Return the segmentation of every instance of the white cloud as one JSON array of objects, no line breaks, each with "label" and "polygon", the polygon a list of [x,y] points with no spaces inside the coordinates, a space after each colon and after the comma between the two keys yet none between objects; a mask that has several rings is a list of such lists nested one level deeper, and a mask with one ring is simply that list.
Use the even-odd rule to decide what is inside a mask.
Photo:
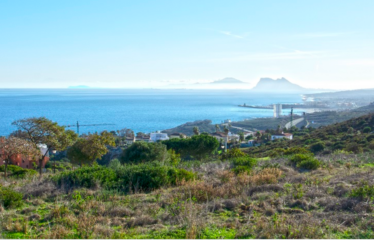
[{"label": "white cloud", "polygon": [[312,32],[310,33],[303,33],[294,35],[294,37],[301,38],[319,38],[336,37],[340,36],[349,35],[353,33],[351,32]]},{"label": "white cloud", "polygon": [[236,56],[230,57],[224,57],[220,58],[208,59],[209,62],[214,62],[219,61],[217,62],[226,61],[250,61],[273,60],[283,60],[306,59],[317,59],[330,57],[334,57],[339,56],[330,52],[322,51],[306,51],[294,50],[292,51],[272,53],[262,53],[244,54]]},{"label": "white cloud", "polygon": [[220,33],[224,34],[224,35],[236,38],[242,39],[246,36],[238,35],[234,34],[228,31],[220,31]]}]

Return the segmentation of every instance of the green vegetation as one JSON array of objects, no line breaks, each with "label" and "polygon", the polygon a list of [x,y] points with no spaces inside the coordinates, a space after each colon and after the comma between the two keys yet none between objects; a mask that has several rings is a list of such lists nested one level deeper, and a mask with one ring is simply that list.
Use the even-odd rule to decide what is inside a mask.
[{"label": "green vegetation", "polygon": [[11,208],[18,207],[22,205],[22,202],[23,194],[15,191],[10,188],[4,187],[3,188],[0,184],[0,204],[4,206],[7,210],[7,208]]},{"label": "green vegetation", "polygon": [[[21,178],[25,178],[26,176],[30,176],[38,174],[36,173],[38,172],[32,169],[25,169],[15,165],[8,165],[7,167],[8,173],[10,177]],[[1,165],[3,166],[0,166],[0,172],[5,172],[5,165]]]},{"label": "green vegetation", "polygon": [[257,162],[257,160],[252,158],[246,157],[237,157],[239,158],[234,158],[232,161],[234,166],[232,170],[237,174],[246,172],[248,173],[256,166]]},{"label": "green vegetation", "polygon": [[125,150],[120,159],[122,163],[132,163],[136,164],[156,161],[161,162],[166,162],[170,160],[170,158],[165,145],[161,143],[134,142],[130,147]]},{"label": "green vegetation", "polygon": [[182,158],[187,158],[192,157],[199,160],[202,160],[206,158],[211,155],[218,150],[219,144],[218,140],[215,138],[206,134],[199,134],[201,135],[196,135],[186,139],[181,139],[175,138],[161,142],[167,146],[167,149],[173,149],[176,153],[180,154]]},{"label": "green vegetation", "polygon": [[49,170],[38,180],[29,173],[17,178],[18,167],[9,165],[9,178],[0,178],[0,234],[2,238],[127,238],[178,238],[319,238],[373,238],[374,186],[374,154],[370,147],[374,138],[365,128],[373,127],[374,118],[370,115],[320,129],[291,129],[295,136],[295,141],[281,140],[266,142],[261,146],[243,149],[231,149],[225,153],[217,154],[218,141],[204,134],[196,135],[190,139],[173,139],[159,143],[139,143],[127,148],[122,155],[103,166],[91,162],[93,158],[80,168],[64,160],[57,161],[62,166],[56,174]]},{"label": "green vegetation", "polygon": [[147,191],[154,190],[166,186],[172,186],[184,181],[189,181],[195,179],[195,174],[183,169],[179,169],[171,166],[162,165],[157,163],[152,163],[122,166],[114,163],[109,168],[97,165],[92,167],[83,167],[73,171],[63,172],[53,177],[53,179],[58,185],[67,188],[78,188],[82,187],[89,188],[96,188],[98,185],[108,190],[114,190],[127,192],[140,191],[138,190]]}]

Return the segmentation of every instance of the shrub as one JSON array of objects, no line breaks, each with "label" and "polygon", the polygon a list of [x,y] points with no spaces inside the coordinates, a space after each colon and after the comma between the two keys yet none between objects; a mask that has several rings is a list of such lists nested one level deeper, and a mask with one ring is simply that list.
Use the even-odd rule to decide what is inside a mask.
[{"label": "shrub", "polygon": [[363,151],[362,147],[356,143],[350,143],[345,149],[346,151],[356,153],[354,154],[361,153]]},{"label": "shrub", "polygon": [[363,133],[368,133],[372,131],[371,127],[366,127],[363,129]]},{"label": "shrub", "polygon": [[150,162],[154,161],[165,162],[168,160],[168,154],[166,146],[164,144],[157,142],[158,143],[136,142],[124,151],[120,158],[121,163],[125,164],[128,163],[134,163],[136,164]]},{"label": "shrub", "polygon": [[246,156],[246,154],[239,149],[238,148],[234,148],[227,151],[227,152],[223,154],[221,158],[223,159],[221,160],[226,160],[242,157]]},{"label": "shrub", "polygon": [[2,204],[5,208],[18,207],[22,205],[22,200],[23,196],[22,193],[18,193],[7,187],[1,187],[0,185],[0,204]]},{"label": "shrub", "polygon": [[182,169],[178,169],[174,167],[162,165],[154,163],[153,164],[142,164],[123,167],[117,172],[119,181],[117,187],[124,191],[133,191],[139,190],[148,191],[156,189],[165,186],[175,185],[183,181],[189,181],[195,178],[195,174],[186,170]]},{"label": "shrub", "polygon": [[95,187],[97,182],[104,186],[112,186],[117,180],[117,176],[114,170],[104,167],[96,165],[92,167],[86,166],[88,167],[82,167],[73,171],[63,172],[59,174],[52,177],[52,178],[59,186],[63,185],[67,187],[83,187],[90,188]]},{"label": "shrub", "polygon": [[95,187],[98,182],[103,187],[109,189],[124,191],[126,192],[140,190],[147,191],[157,189],[164,186],[176,185],[183,181],[188,181],[196,178],[195,174],[186,170],[159,164],[161,163],[152,163],[133,165],[119,166],[119,168],[115,162],[110,165],[110,168],[101,166],[85,167],[69,172],[63,172],[53,177],[53,179],[59,186],[76,187],[83,187],[90,188]]},{"label": "shrub", "polygon": [[313,154],[294,154],[290,159],[291,162],[295,164],[296,164],[297,167],[300,168],[311,170],[315,170],[316,169],[320,166],[321,162],[313,157]]},{"label": "shrub", "polygon": [[325,144],[322,142],[318,142],[313,144],[310,146],[310,151],[314,153],[317,153],[323,151],[325,147]]},{"label": "shrub", "polygon": [[[8,165],[7,170],[8,174],[14,177],[19,178],[23,178],[28,175],[34,175],[38,172],[32,169],[27,169],[20,167],[16,165]],[[5,166],[3,165],[1,166],[0,167],[0,172],[4,172],[5,170]]]},{"label": "shrub", "polygon": [[284,155],[288,155],[286,156],[297,154],[306,154],[311,152],[309,151],[305,148],[301,147],[291,147],[293,148],[289,148],[284,151]]},{"label": "shrub", "polygon": [[307,160],[301,161],[301,162],[297,164],[297,167],[305,169],[313,170],[318,169],[319,165],[320,167],[321,162],[318,160],[314,158],[312,158]]},{"label": "shrub", "polygon": [[241,157],[233,159],[233,168],[232,170],[237,174],[246,172],[250,172],[257,164],[257,160],[253,158],[245,157]]},{"label": "shrub", "polygon": [[365,200],[374,197],[374,185],[368,185],[368,183],[363,183],[362,186],[361,186],[357,188],[352,190],[350,194],[351,197],[356,197],[362,199],[360,200]]}]

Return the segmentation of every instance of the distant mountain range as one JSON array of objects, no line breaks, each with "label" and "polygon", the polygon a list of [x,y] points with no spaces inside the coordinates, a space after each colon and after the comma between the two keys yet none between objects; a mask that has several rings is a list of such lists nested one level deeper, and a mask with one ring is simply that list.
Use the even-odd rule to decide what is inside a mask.
[{"label": "distant mountain range", "polygon": [[319,89],[315,89],[305,88],[293,83],[282,77],[282,78],[277,79],[265,78],[261,78],[260,80],[254,88],[252,88],[252,91],[262,92],[281,93],[306,93],[321,92],[332,91],[334,90]]},{"label": "distant mountain range", "polygon": [[214,81],[209,84],[247,84],[247,83],[234,78],[229,77],[219,80]]}]

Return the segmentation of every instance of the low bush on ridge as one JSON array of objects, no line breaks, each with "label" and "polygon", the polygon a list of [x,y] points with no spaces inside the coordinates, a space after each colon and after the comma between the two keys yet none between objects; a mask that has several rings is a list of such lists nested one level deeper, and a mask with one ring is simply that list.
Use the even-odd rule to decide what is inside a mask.
[{"label": "low bush on ridge", "polygon": [[233,167],[232,171],[238,174],[246,172],[250,172],[257,164],[257,160],[256,159],[244,156],[245,157],[239,157],[232,160],[233,166]]},{"label": "low bush on ridge", "polygon": [[13,191],[12,189],[7,187],[2,187],[0,184],[0,205],[3,205],[5,208],[18,207],[23,204],[22,203],[23,194],[18,192]]},{"label": "low bush on ridge", "polygon": [[53,180],[60,186],[64,186],[70,188],[79,187],[94,188],[98,183],[103,187],[109,189],[113,189],[126,192],[137,191],[137,190],[148,191],[156,189],[165,186],[173,186],[178,184],[179,182],[192,180],[196,177],[194,173],[171,166],[162,165],[158,163],[147,163],[145,164],[118,166],[114,169],[100,166],[85,167],[69,172],[63,172],[53,177]]},{"label": "low bush on ridge", "polygon": [[[10,176],[18,178],[23,178],[28,175],[36,175],[37,173],[38,172],[32,169],[27,169],[20,167],[16,165],[9,165],[8,164],[7,169],[8,176]],[[5,166],[3,165],[1,166],[0,167],[0,172],[4,172],[5,170]]]},{"label": "low bush on ridge", "polygon": [[294,164],[296,164],[296,167],[304,169],[313,170],[317,169],[320,165],[321,163],[318,159],[314,158],[314,155],[312,154],[295,154],[290,157],[290,161]]}]

